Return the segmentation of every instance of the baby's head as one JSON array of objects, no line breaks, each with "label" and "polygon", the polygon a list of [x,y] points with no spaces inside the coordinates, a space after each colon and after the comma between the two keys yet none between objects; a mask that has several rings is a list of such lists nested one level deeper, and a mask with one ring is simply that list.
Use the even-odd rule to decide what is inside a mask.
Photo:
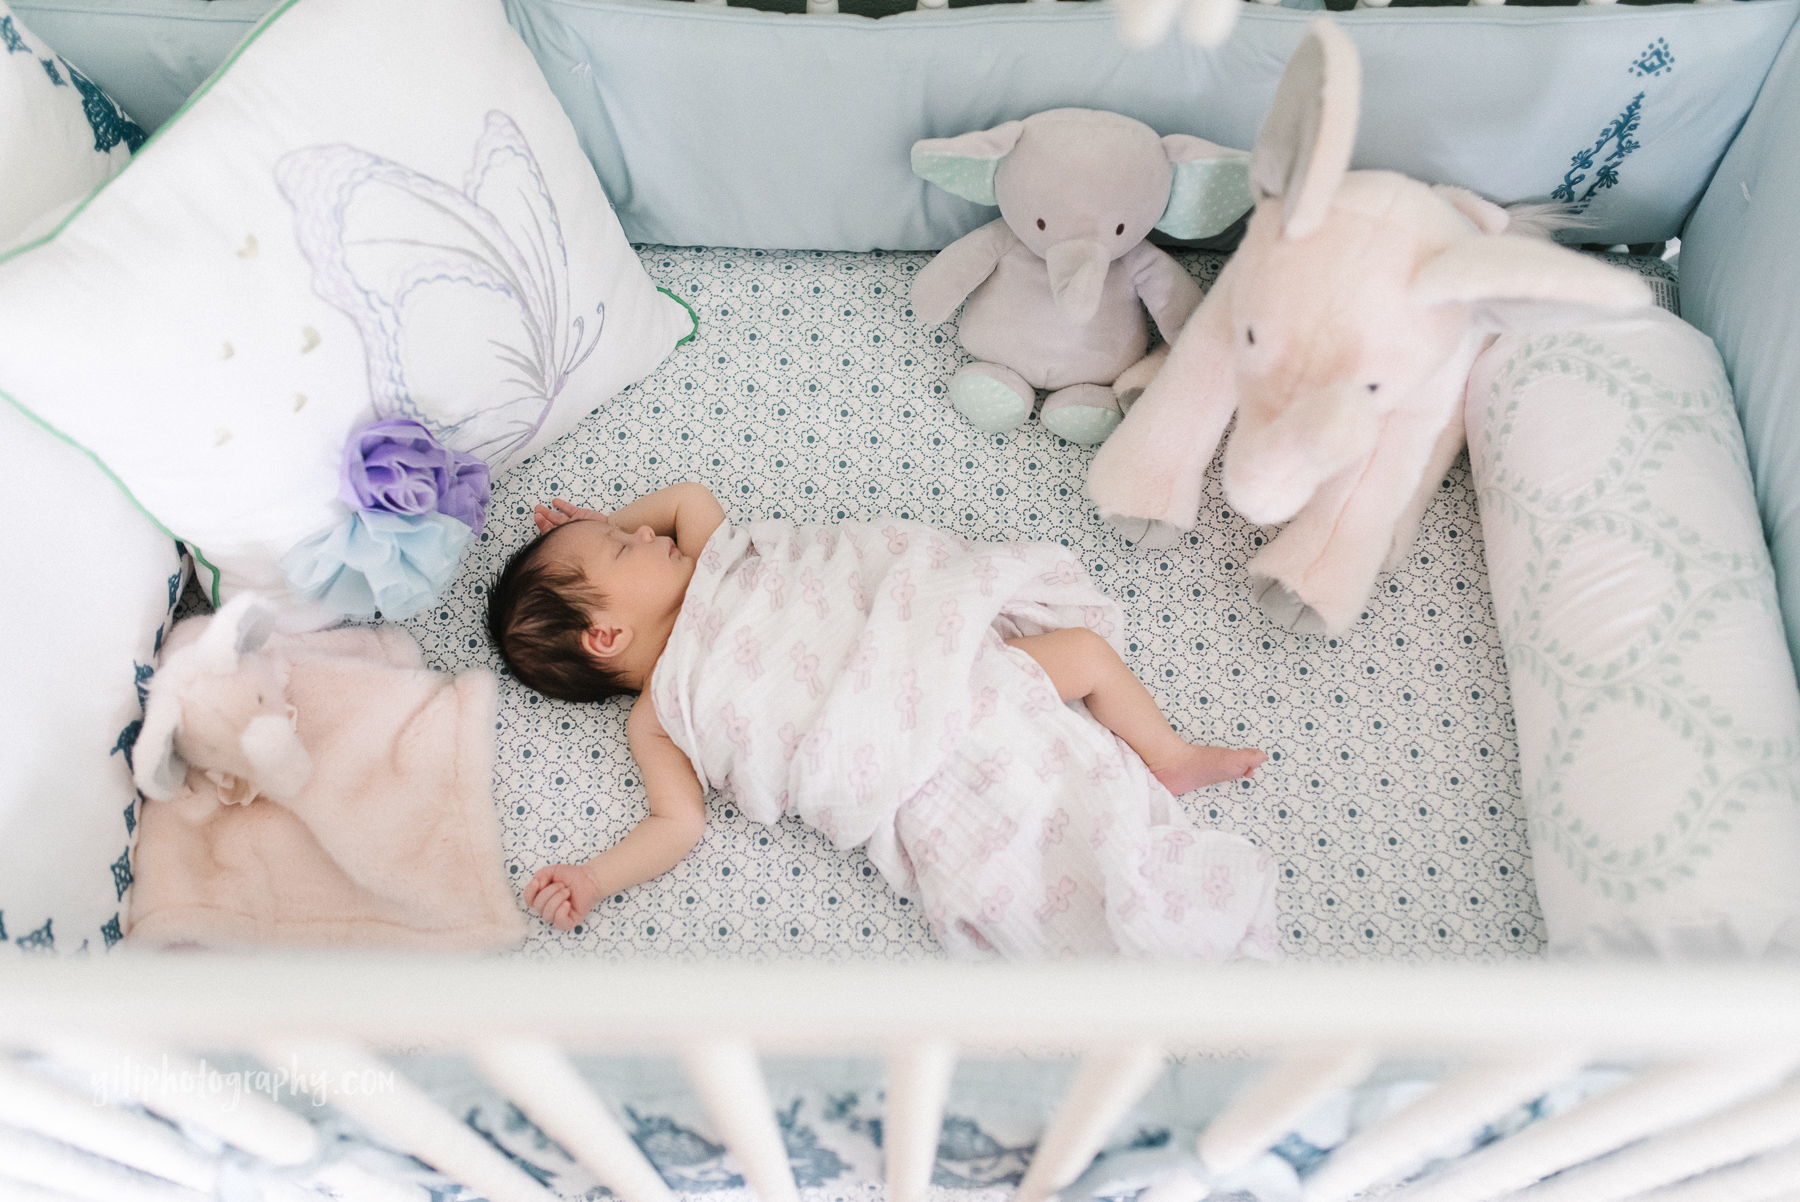
[{"label": "baby's head", "polygon": [[596,701],[642,689],[675,624],[696,564],[667,536],[656,536],[648,525],[628,533],[603,520],[572,519],[540,535],[511,556],[489,594],[488,631],[516,679],[549,696],[568,701]]}]

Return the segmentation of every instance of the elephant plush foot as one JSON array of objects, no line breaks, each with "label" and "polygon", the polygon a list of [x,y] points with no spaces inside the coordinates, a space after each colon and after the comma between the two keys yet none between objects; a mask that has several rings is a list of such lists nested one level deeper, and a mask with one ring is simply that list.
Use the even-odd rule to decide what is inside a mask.
[{"label": "elephant plush foot", "polygon": [[1007,368],[993,363],[977,362],[966,365],[953,376],[948,388],[953,407],[979,429],[987,433],[998,433],[1016,426],[1029,416],[1035,401],[1035,391],[1021,376]]},{"label": "elephant plush foot", "polygon": [[1271,619],[1276,626],[1299,634],[1315,634],[1325,632],[1327,625],[1322,615],[1290,588],[1277,579],[1252,573],[1250,580],[1252,599]]},{"label": "elephant plush foot", "polygon": [[1186,533],[1185,529],[1174,524],[1156,519],[1101,510],[1101,518],[1115,529],[1124,540],[1137,547],[1145,549],[1164,549],[1176,546]]},{"label": "elephant plush foot", "polygon": [[1085,383],[1070,386],[1051,393],[1044,403],[1041,418],[1046,428],[1063,439],[1082,446],[1099,445],[1124,419],[1113,389],[1104,385]]}]

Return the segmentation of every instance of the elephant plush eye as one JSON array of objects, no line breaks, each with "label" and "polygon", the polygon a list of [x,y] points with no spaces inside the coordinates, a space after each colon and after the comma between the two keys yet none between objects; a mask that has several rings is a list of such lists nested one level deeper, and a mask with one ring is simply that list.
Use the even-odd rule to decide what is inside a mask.
[{"label": "elephant plush eye", "polygon": [[1039,218],[1036,223],[1039,230],[1044,230],[1046,227],[1045,219]]},{"label": "elephant plush eye", "polygon": [[1124,224],[1120,223],[1116,228],[1115,235],[1122,235],[1124,231]]}]

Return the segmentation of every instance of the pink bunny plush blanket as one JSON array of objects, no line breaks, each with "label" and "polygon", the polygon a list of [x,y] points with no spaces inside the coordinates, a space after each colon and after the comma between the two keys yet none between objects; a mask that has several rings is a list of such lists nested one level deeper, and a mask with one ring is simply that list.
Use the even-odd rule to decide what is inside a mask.
[{"label": "pink bunny plush blanket", "polygon": [[649,691],[659,719],[706,786],[723,792],[753,820],[772,823],[793,813],[845,849],[861,845],[893,888],[919,901],[941,943],[959,956],[1098,954],[1275,957],[1274,875],[1268,855],[1238,836],[1198,829],[1132,750],[1077,706],[1064,705],[1037,662],[1002,639],[1083,624],[1122,646],[1124,615],[1091,581],[1068,549],[1043,543],[975,544],[918,523],[896,520],[806,528],[775,521],[720,527],[702,553],[673,633],[653,675]]},{"label": "pink bunny plush blanket", "polygon": [[[490,796],[497,686],[491,672],[471,671],[454,676],[426,669],[416,642],[394,627],[271,636],[258,653],[286,663],[286,696],[312,769],[301,789],[279,802],[258,795],[239,778],[191,766],[171,799],[143,804],[128,934],[135,943],[232,947],[284,944],[361,945],[439,951],[497,949],[522,939],[523,920],[503,870],[499,827]],[[164,651],[164,661],[197,639],[209,619],[191,619],[177,627]]]}]

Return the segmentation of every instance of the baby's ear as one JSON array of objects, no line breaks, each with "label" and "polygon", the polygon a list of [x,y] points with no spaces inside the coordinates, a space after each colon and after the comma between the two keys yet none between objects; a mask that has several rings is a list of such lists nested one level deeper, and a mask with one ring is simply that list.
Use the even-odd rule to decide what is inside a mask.
[{"label": "baby's ear", "polygon": [[631,642],[632,632],[630,627],[611,621],[597,621],[584,632],[581,638],[582,648],[590,657],[604,665],[617,658]]}]

